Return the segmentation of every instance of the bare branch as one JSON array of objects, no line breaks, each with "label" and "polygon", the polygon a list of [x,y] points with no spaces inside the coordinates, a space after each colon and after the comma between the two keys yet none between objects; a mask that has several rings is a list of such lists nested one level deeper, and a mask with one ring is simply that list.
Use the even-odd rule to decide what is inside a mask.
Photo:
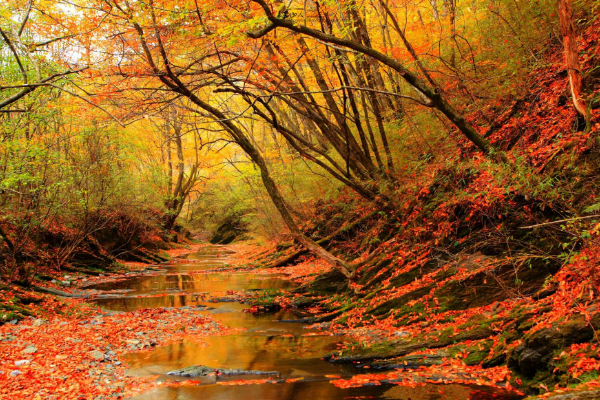
[{"label": "bare branch", "polygon": [[1,109],[19,100],[35,90],[40,87],[44,86],[48,86],[48,84],[58,78],[83,71],[88,68],[86,68],[54,74],[48,77],[37,83],[24,85],[15,85],[14,88],[23,87],[23,90],[8,98],[0,102],[0,109]]},{"label": "bare branch", "polygon": [[528,226],[520,227],[520,229],[532,229],[538,227],[552,225],[561,223],[565,222],[569,222],[573,221],[586,219],[599,218],[600,216],[600,215],[591,215],[593,216],[577,217],[573,218],[554,221]]},{"label": "bare branch", "polygon": [[18,31],[18,36],[20,37],[22,34],[30,15],[32,8],[33,4],[33,0],[30,0],[29,2],[28,9],[25,15],[20,27]]},{"label": "bare branch", "polygon": [[14,56],[22,74],[24,82],[26,83],[28,82],[28,78],[25,70],[22,63],[17,51],[12,42],[2,29],[1,27],[0,30],[0,34],[9,47]]},{"label": "bare branch", "polygon": [[397,93],[369,88],[350,86],[339,86],[341,87],[334,88],[327,90],[309,91],[287,92],[274,92],[267,95],[262,95],[258,97],[267,97],[292,95],[305,94],[314,94],[331,93],[346,90],[352,90],[370,92],[397,97],[414,101],[423,106],[428,107],[433,107],[432,101],[423,102],[413,97],[404,95]]}]

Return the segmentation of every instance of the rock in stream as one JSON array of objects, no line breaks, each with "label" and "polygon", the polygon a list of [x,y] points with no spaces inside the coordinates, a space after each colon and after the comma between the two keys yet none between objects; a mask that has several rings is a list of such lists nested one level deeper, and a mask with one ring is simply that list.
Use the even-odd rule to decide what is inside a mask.
[{"label": "rock in stream", "polygon": [[192,366],[177,370],[168,372],[167,375],[175,376],[188,377],[196,377],[212,375],[280,375],[277,371],[244,370],[242,369],[218,369],[205,366],[201,365]]}]

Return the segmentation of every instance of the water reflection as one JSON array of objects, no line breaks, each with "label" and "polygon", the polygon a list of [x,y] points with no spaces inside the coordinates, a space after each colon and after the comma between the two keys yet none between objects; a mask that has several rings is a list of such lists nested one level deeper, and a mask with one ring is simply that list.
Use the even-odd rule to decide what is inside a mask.
[{"label": "water reflection", "polygon": [[225,259],[230,255],[235,254],[235,252],[224,247],[218,246],[207,246],[194,253],[187,254],[184,258],[190,260],[197,260],[220,259],[218,258]]},{"label": "water reflection", "polygon": [[[104,308],[121,311],[131,311],[143,308],[164,307],[178,307],[198,305],[206,294],[214,294],[226,295],[228,291],[244,291],[264,289],[280,289],[290,286],[287,282],[278,278],[265,279],[261,277],[250,277],[245,274],[219,273],[189,275],[185,274],[167,274],[136,276],[116,283],[104,283],[88,287],[89,289],[106,290],[129,290],[124,296],[112,296],[108,298],[99,298],[94,301]],[[160,296],[158,297],[135,297],[137,296]]]},{"label": "water reflection", "polygon": [[255,316],[241,311],[248,306],[234,302],[226,302],[227,297],[210,303],[206,295],[223,296],[228,292],[263,289],[281,289],[289,287],[290,283],[276,277],[262,277],[238,273],[214,272],[190,274],[194,270],[210,270],[225,265],[229,251],[220,246],[204,247],[199,253],[187,256],[189,263],[180,263],[167,266],[163,273],[138,276],[119,282],[96,285],[95,289],[104,290],[127,289],[126,296],[117,298],[100,298],[95,301],[106,309],[125,311],[143,308],[192,306],[201,313],[209,314],[223,326],[246,328],[244,332],[233,335],[207,337],[201,344],[185,340],[158,348],[150,352],[132,353],[127,356],[130,374],[140,376],[159,375],[161,379],[178,379],[165,374],[170,371],[194,365],[205,365],[215,368],[237,368],[251,370],[278,371],[281,379],[302,379],[296,382],[235,386],[220,385],[217,381],[266,378],[262,376],[207,377],[195,378],[201,382],[200,386],[163,387],[136,397],[137,400],[187,400],[196,399],[219,400],[298,400],[402,399],[423,400],[514,400],[522,398],[512,393],[490,388],[459,385],[426,385],[413,388],[384,385],[353,389],[339,389],[329,382],[331,376],[348,377],[361,372],[352,365],[331,364],[319,359],[322,355],[335,350],[345,338],[338,336],[316,336],[302,324],[283,321],[296,318],[293,314],[286,312]]},{"label": "water reflection", "polygon": [[314,400],[357,399],[381,399],[387,388],[379,387],[374,387],[355,389],[338,389],[328,382],[324,381],[316,382],[309,382],[232,386],[211,385],[203,386],[184,386],[173,388],[163,388],[149,392],[141,396],[135,397],[136,400],[193,400],[201,399],[220,400],[295,400],[306,399]]},{"label": "water reflection", "polygon": [[235,386],[224,386],[218,385],[167,387],[158,389],[136,397],[135,400],[195,400],[199,399],[222,400],[323,400],[385,399],[408,400],[515,400],[522,398],[508,392],[485,387],[475,387],[459,385],[427,385],[414,388],[408,387],[371,386],[362,388],[346,389],[338,389],[330,383],[325,381],[310,381],[305,382]]},{"label": "water reflection", "polygon": [[[193,365],[206,365],[216,368],[233,368],[251,370],[278,371],[282,379],[302,377],[307,380],[322,379],[327,375],[349,376],[357,371],[351,366],[327,363],[318,357],[323,354],[334,350],[339,340],[337,337],[315,337],[295,335],[285,336],[279,334],[257,333],[232,336],[211,337],[201,344],[188,341],[181,342],[162,347],[151,352],[130,354],[127,358],[127,363],[134,370],[136,375],[154,374],[163,375],[170,371]],[[265,377],[249,376],[237,376],[230,379],[257,379]],[[220,376],[219,380],[228,380]],[[206,382],[214,381],[213,377]]]}]

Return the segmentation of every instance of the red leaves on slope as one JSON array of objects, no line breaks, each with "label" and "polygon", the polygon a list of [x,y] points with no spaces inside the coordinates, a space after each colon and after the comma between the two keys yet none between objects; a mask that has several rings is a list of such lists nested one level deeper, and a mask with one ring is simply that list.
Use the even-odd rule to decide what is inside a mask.
[{"label": "red leaves on slope", "polygon": [[508,380],[510,376],[510,371],[505,367],[496,367],[483,370],[480,366],[473,367],[469,367],[456,360],[450,360],[441,365],[437,365],[429,367],[422,367],[416,370],[397,370],[392,372],[375,374],[363,374],[354,376],[349,379],[342,379],[331,381],[336,386],[342,388],[353,388],[368,385],[379,385],[383,383],[407,386],[414,386],[424,383],[453,383],[474,384],[510,388],[510,384]]}]

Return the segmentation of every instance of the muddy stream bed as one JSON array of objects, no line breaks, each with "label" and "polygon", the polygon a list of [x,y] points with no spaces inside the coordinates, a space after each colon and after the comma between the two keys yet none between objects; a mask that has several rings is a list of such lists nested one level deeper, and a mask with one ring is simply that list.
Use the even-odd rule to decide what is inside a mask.
[{"label": "muddy stream bed", "polygon": [[[206,337],[202,344],[185,340],[147,352],[130,353],[127,357],[131,375],[138,376],[158,375],[160,380],[194,379],[200,381],[200,385],[163,386],[136,397],[135,400],[287,400],[398,399],[427,400],[474,399],[517,400],[521,396],[489,387],[461,385],[423,385],[415,388],[389,385],[382,385],[351,389],[339,389],[329,382],[334,377],[348,378],[356,374],[369,372],[350,365],[332,364],[322,360],[322,356],[335,350],[344,340],[344,336],[324,336],[323,332],[306,329],[305,323],[285,322],[298,317],[290,312],[282,312],[260,315],[243,312],[250,305],[232,301],[228,293],[266,289],[283,289],[293,287],[292,283],[279,277],[227,271],[219,272],[214,270],[225,266],[230,252],[226,247],[210,246],[187,256],[185,261],[164,266],[157,274],[139,275],[117,282],[99,284],[89,288],[117,293],[99,297],[95,302],[104,309],[118,311],[131,311],[144,308],[167,307],[190,307],[210,316],[220,324],[229,327],[246,329],[230,335]],[[280,372],[276,380],[301,379],[288,383],[271,383],[244,385],[222,385],[215,382],[245,379],[253,380],[267,378],[266,376],[246,375],[220,377],[180,378],[166,374],[171,371],[195,365],[204,365],[215,368],[273,371]],[[204,270],[208,273],[190,273]]]}]

